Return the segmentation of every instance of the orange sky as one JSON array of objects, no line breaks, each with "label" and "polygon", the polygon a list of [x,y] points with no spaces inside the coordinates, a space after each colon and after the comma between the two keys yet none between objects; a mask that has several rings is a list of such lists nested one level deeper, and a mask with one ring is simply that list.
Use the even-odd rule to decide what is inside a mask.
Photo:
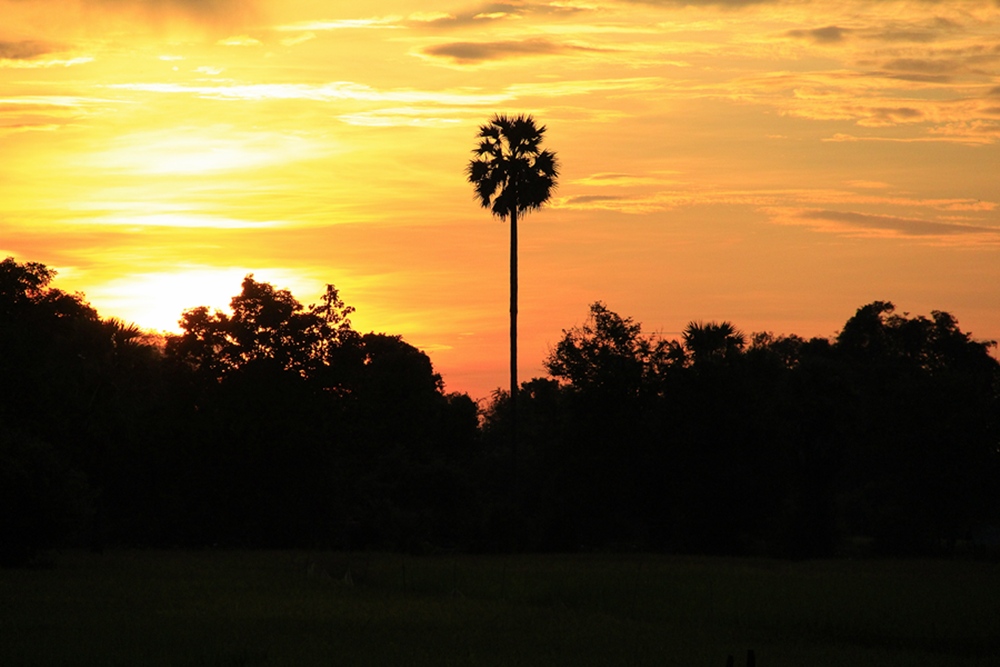
[{"label": "orange sky", "polygon": [[157,329],[173,329],[182,309],[199,305],[225,307],[248,272],[313,303],[330,281],[356,309],[355,328],[398,334],[430,354],[448,389],[483,397],[507,381],[507,227],[479,208],[463,175],[477,129],[493,112],[532,113],[549,128],[545,146],[558,153],[564,170],[553,202],[521,225],[521,377],[542,375],[541,362],[565,329],[581,323],[594,300],[671,337],[691,320],[730,320],[744,330],[832,336],[858,306],[882,298],[915,315],[947,309],[977,338],[1000,339],[1000,1],[590,1],[455,3],[429,13],[425,4],[402,0],[349,3],[308,0],[0,0],[0,254],[57,268],[57,287],[82,291],[99,311]]}]

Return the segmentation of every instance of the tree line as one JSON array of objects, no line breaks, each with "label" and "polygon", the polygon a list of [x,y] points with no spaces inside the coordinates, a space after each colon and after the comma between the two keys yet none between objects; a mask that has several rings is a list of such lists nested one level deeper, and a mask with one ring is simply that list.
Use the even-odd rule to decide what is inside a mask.
[{"label": "tree line", "polygon": [[511,450],[511,392],[498,390],[482,407],[465,394],[448,393],[427,356],[395,335],[357,332],[350,322],[351,309],[331,284],[317,304],[303,305],[289,292],[247,276],[227,312],[196,307],[181,314],[181,334],[157,336],[96,312],[83,297],[51,286],[55,272],[41,263],[0,262],[0,562],[28,564],[46,549],[63,546],[236,547],[495,551],[621,549],[808,557],[856,553],[947,554],[1000,526],[1000,364],[989,354],[991,343],[975,341],[948,312],[912,317],[881,301],[861,307],[832,339],[742,333],[729,323],[691,323],[677,341],[643,333],[639,324],[595,302],[584,325],[566,330],[546,361],[547,376],[520,384],[517,456]]},{"label": "tree line", "polygon": [[[730,323],[689,323],[680,341],[642,334],[640,325],[596,302],[585,325],[566,331],[545,364],[551,377],[525,384],[520,409],[530,424],[524,437],[532,451],[523,465],[524,513],[535,541],[558,549],[615,545],[683,552],[811,557],[854,554],[939,555],[954,553],[956,545],[990,541],[1000,518],[1000,364],[988,353],[993,343],[973,340],[949,313],[934,311],[930,318],[897,313],[891,302],[877,301],[859,308],[834,338],[809,338],[758,333],[746,336]],[[484,437],[503,429],[503,400],[488,410]]]}]

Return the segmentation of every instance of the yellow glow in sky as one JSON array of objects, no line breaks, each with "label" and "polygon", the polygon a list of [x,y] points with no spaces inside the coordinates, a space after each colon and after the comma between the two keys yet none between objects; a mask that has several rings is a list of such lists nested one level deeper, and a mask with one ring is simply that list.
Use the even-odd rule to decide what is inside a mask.
[{"label": "yellow glow in sky", "polygon": [[905,312],[951,311],[976,338],[1000,338],[1000,5],[981,0],[848,0],[841,2],[707,0],[459,2],[430,11],[411,0],[378,0],[360,5],[302,0],[0,0],[0,255],[45,263],[59,270],[58,287],[83,291],[98,311],[156,329],[173,329],[185,307],[225,307],[246,273],[288,289],[308,305],[332,282],[356,311],[356,328],[398,334],[429,353],[449,388],[483,397],[507,378],[507,227],[478,207],[463,174],[478,126],[496,112],[534,114],[548,129],[545,146],[558,153],[564,171],[551,205],[528,216],[521,228],[521,377],[541,375],[541,362],[565,329],[581,322],[595,299],[669,337],[691,320],[730,320],[744,330],[830,336],[864,303],[889,299]]}]

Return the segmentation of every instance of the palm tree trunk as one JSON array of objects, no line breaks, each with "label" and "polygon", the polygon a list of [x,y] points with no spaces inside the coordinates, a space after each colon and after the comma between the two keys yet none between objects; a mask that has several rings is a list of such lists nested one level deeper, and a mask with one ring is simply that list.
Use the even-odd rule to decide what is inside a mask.
[{"label": "palm tree trunk", "polygon": [[513,501],[517,503],[517,209],[510,211],[510,430],[510,451]]},{"label": "palm tree trunk", "polygon": [[512,499],[516,502],[518,491],[517,457],[518,441],[517,400],[518,389],[517,378],[517,337],[518,267],[517,212],[516,207],[511,213],[510,283],[510,375],[511,437]]},{"label": "palm tree trunk", "polygon": [[510,280],[510,381],[512,405],[516,404],[517,376],[517,342],[518,282],[517,235],[517,215],[515,210],[511,216]]}]

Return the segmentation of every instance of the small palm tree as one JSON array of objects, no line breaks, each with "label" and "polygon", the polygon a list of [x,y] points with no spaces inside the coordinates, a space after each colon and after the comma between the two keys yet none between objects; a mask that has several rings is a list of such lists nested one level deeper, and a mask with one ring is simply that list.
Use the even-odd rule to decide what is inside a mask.
[{"label": "small palm tree", "polygon": [[746,343],[746,335],[727,320],[720,323],[712,322],[707,323],[695,322],[689,322],[683,333],[684,346],[691,354],[695,364],[710,362],[719,362],[735,358],[743,349]]},{"label": "small palm tree", "polygon": [[467,165],[468,180],[474,185],[476,200],[502,220],[510,219],[511,229],[510,262],[510,372],[512,427],[516,435],[517,355],[517,304],[518,282],[517,249],[517,218],[533,209],[538,209],[549,200],[557,179],[559,168],[556,156],[552,151],[539,149],[547,127],[537,126],[531,115],[508,116],[497,114],[486,124],[481,126],[478,134],[479,144],[473,151],[475,157]]}]

